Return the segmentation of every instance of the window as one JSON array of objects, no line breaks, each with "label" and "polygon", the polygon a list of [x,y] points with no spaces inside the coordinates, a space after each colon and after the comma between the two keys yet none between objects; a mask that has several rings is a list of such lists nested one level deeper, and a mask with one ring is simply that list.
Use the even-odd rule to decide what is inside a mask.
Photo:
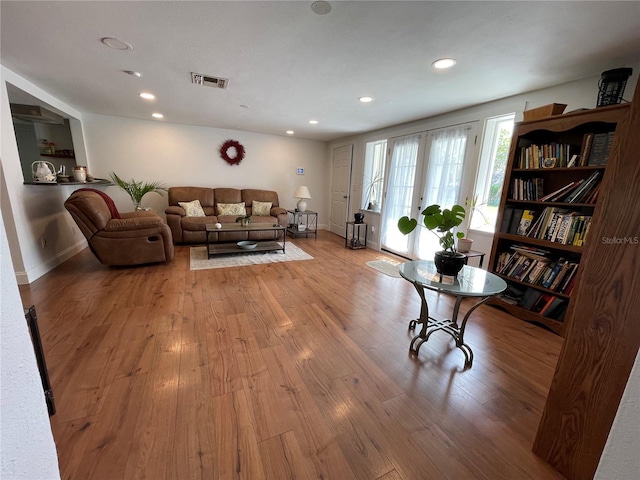
[{"label": "window", "polygon": [[386,139],[373,142],[366,143],[365,156],[365,163],[363,184],[361,208],[369,210],[378,211],[381,205],[384,180],[385,162],[387,143]]},{"label": "window", "polygon": [[475,188],[475,208],[469,213],[469,206],[466,207],[470,218],[470,228],[488,232],[494,232],[503,185],[506,167],[512,134],[515,114],[500,116],[487,119],[480,158],[480,163]]}]

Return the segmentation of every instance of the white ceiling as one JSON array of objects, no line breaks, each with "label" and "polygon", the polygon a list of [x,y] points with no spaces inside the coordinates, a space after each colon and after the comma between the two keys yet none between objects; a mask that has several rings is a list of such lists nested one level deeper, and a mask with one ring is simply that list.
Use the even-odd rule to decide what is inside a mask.
[{"label": "white ceiling", "polygon": [[[640,61],[640,2],[484,2],[331,1],[332,11],[325,16],[312,13],[310,1],[248,1],[38,2],[2,0],[0,4],[1,63],[80,111],[150,120],[152,111],[162,112],[168,122],[282,135],[292,128],[297,137],[326,141],[459,109],[484,102],[600,74],[603,70],[636,64]],[[230,79],[226,90],[191,85],[191,71]],[[101,44],[101,37],[114,37],[133,45],[134,51],[118,51]],[[448,72],[436,71],[430,65],[435,59],[451,56],[459,63]],[[136,95],[143,90],[154,93],[157,98],[151,104]],[[360,104],[356,99],[366,94],[375,98],[371,104]],[[122,70],[140,71],[142,79],[123,74]],[[319,120],[316,126],[307,123],[311,118]]]}]

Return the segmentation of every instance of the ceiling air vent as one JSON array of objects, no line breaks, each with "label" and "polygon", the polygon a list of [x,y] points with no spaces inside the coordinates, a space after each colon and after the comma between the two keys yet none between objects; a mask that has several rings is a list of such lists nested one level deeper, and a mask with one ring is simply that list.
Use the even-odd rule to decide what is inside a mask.
[{"label": "ceiling air vent", "polygon": [[228,82],[229,80],[224,78],[214,77],[196,73],[195,72],[191,72],[192,83],[198,85],[211,87],[225,89],[227,88]]}]

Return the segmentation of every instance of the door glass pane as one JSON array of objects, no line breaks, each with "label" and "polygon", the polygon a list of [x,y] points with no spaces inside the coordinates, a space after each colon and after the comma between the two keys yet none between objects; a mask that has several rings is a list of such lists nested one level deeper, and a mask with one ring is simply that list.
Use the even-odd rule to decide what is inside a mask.
[{"label": "door glass pane", "polygon": [[409,236],[402,235],[397,226],[398,221],[401,217],[411,215],[412,204],[414,193],[414,187],[416,172],[417,158],[420,136],[415,135],[394,140],[393,150],[389,169],[387,191],[384,203],[384,212],[381,233],[382,246],[398,253],[407,253],[409,246]]}]

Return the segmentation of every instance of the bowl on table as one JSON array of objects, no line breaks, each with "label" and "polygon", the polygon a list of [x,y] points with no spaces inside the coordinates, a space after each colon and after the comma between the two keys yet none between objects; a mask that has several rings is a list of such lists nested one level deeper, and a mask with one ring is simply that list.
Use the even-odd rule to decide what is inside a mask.
[{"label": "bowl on table", "polygon": [[257,244],[257,242],[251,241],[240,241],[236,243],[238,247],[245,250],[248,250],[256,248]]}]

